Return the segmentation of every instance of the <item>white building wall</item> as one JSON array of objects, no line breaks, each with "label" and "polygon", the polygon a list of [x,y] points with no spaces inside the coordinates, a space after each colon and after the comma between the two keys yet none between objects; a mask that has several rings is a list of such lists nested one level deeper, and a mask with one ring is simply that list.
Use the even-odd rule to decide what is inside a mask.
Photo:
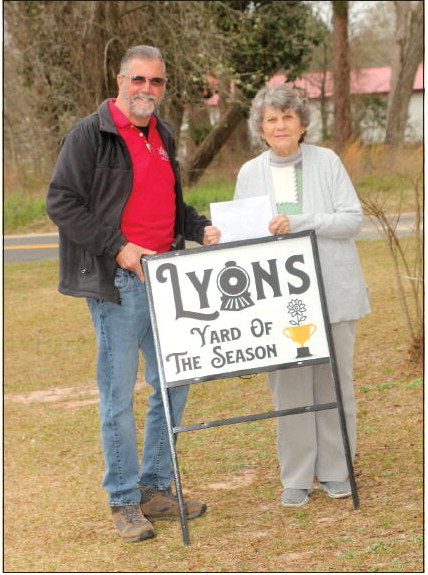
[{"label": "white building wall", "polygon": [[[413,143],[423,141],[423,107],[424,101],[422,92],[415,92],[412,96],[409,104],[408,117],[408,121],[405,136],[405,141]],[[313,99],[309,101],[311,109],[311,123],[307,131],[305,142],[310,143],[320,143],[322,139],[322,135],[320,109],[319,100]],[[369,125],[362,127],[362,138],[365,143],[380,143],[384,141],[385,135],[385,129]],[[328,106],[330,127],[330,131],[332,130],[333,114],[332,102],[329,101]]]},{"label": "white building wall", "polygon": [[423,123],[424,125],[423,117],[424,97],[422,92],[416,92],[412,97],[409,104],[408,117],[408,121],[406,131],[406,141],[413,142],[423,142]]}]

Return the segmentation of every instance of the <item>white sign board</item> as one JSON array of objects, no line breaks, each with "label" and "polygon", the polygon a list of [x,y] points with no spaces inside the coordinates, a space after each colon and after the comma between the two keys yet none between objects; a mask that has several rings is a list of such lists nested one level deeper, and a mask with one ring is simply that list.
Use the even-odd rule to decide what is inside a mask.
[{"label": "white sign board", "polygon": [[325,325],[326,319],[325,302],[319,276],[318,254],[314,232],[304,232],[292,234],[160,254],[143,258],[143,267],[147,285],[159,365],[165,383],[169,386],[303,365],[329,361],[329,348]]}]

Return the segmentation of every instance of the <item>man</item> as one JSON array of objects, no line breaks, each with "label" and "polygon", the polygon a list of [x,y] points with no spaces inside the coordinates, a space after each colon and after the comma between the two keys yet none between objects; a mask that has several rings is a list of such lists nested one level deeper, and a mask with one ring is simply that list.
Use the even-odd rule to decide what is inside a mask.
[{"label": "man", "polygon": [[[105,467],[103,486],[108,492],[113,521],[124,540],[132,542],[155,537],[152,520],[179,519],[178,500],[171,490],[171,458],[146,291],[141,263],[142,256],[184,247],[184,238],[206,245],[218,242],[219,231],[191,206],[184,203],[171,126],[153,113],[165,94],[167,80],[163,57],[158,49],[150,46],[137,46],[128,50],[122,60],[117,80],[118,96],[102,103],[96,112],[77,123],[64,138],[47,194],[47,210],[60,232],[60,272],[59,291],[64,294],[87,298],[98,344],[97,378],[100,397],[100,418]],[[145,379],[152,387],[144,432],[144,446],[140,469],[133,406],[133,397],[140,349],[145,359]],[[171,410],[175,424],[179,425],[189,387],[183,386],[170,390]],[[199,517],[206,509],[206,504],[194,500],[185,502],[187,518]]]}]

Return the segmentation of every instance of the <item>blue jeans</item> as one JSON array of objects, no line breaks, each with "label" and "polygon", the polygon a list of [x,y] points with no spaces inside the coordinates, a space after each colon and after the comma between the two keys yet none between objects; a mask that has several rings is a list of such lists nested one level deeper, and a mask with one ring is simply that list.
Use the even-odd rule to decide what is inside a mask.
[{"label": "blue jeans", "polygon": [[[100,397],[100,421],[105,467],[103,486],[109,494],[109,502],[111,506],[138,504],[142,497],[136,485],[152,485],[159,489],[170,487],[172,476],[171,454],[159,377],[146,288],[134,273],[118,268],[114,282],[120,293],[121,304],[91,298],[87,298],[98,344],[97,378]],[[140,468],[133,403],[135,385],[137,376],[140,349],[145,359],[145,380],[154,388],[149,398],[149,404],[145,425],[143,454]],[[168,389],[173,425],[179,425],[188,394],[188,385]]]}]

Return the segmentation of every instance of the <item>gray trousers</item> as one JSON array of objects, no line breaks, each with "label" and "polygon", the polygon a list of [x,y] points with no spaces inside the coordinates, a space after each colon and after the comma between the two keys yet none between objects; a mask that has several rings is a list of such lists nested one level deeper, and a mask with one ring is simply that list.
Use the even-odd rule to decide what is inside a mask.
[{"label": "gray trousers", "polygon": [[[344,481],[349,477],[337,408],[322,411],[277,417],[277,446],[281,481],[284,487],[299,489],[310,489],[316,477],[320,481]],[[285,409],[332,402],[336,401],[334,385],[330,363],[273,371],[269,376],[269,383],[273,397],[275,409]],[[346,321],[332,324],[332,333],[346,423],[352,459],[354,459],[356,447],[356,409],[353,382],[353,356],[355,339],[356,321]]]}]

